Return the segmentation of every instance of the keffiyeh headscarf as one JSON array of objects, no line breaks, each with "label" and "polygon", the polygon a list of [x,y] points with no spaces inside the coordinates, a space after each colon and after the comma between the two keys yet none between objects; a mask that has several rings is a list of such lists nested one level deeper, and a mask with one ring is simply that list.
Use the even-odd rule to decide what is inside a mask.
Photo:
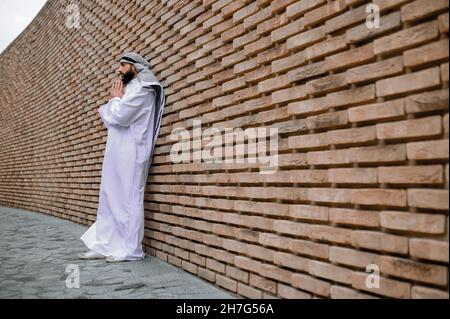
[{"label": "keffiyeh headscarf", "polygon": [[120,61],[126,63],[133,64],[137,72],[138,72],[137,77],[143,87],[151,88],[155,90],[156,94],[155,108],[155,126],[153,150],[155,145],[160,129],[162,115],[164,110],[165,102],[164,88],[155,76],[150,69],[150,63],[140,55],[134,52],[130,52],[123,55]]}]

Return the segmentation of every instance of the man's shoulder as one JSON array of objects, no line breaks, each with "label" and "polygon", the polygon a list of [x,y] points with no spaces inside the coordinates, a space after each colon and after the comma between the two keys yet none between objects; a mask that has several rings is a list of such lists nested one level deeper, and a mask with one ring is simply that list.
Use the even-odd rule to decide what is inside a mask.
[{"label": "man's shoulder", "polygon": [[154,94],[156,93],[155,89],[151,86],[146,85],[144,86],[140,80],[139,80],[137,84],[136,83],[137,88],[136,89],[141,92],[143,92],[147,94]]},{"label": "man's shoulder", "polygon": [[140,80],[137,79],[130,82],[129,90],[129,94],[133,95],[137,94],[140,95],[145,94],[149,94],[156,91],[151,87],[145,86],[143,86]]}]

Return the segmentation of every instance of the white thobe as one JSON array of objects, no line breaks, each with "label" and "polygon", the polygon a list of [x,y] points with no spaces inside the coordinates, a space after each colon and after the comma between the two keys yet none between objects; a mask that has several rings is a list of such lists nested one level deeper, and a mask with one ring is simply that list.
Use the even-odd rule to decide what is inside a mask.
[{"label": "white thobe", "polygon": [[144,234],[144,206],[143,201],[148,172],[150,166],[154,134],[155,102],[155,90],[143,87],[136,77],[128,83],[123,98],[114,97],[99,108],[99,113],[108,133],[102,170],[97,217],[96,221],[81,238],[89,249],[105,256],[111,256],[126,260],[138,260],[144,257],[142,242]]}]

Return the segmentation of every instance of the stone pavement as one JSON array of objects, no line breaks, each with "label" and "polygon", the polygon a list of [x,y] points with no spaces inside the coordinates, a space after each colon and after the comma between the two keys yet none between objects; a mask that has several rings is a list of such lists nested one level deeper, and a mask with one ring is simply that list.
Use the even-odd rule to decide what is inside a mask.
[{"label": "stone pavement", "polygon": [[[43,214],[0,206],[0,298],[156,298],[217,299],[237,297],[179,268],[148,255],[143,261],[118,263],[111,264],[101,260],[91,261],[78,260],[77,255],[88,250],[79,238],[87,228],[72,222]],[[75,283],[77,267],[79,271],[79,288],[67,288],[66,283]]]}]

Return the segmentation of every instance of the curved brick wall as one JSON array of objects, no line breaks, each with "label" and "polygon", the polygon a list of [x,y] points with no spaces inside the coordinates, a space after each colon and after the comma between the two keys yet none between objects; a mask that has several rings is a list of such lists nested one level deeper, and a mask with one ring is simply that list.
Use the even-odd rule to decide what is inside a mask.
[{"label": "curved brick wall", "polygon": [[[235,0],[95,1],[72,1],[80,6],[80,29],[66,26],[68,1],[50,0],[28,27],[0,56],[0,204],[47,213],[87,225],[94,221],[106,133],[98,114],[98,106],[107,101],[117,59],[124,51],[135,50],[148,58],[165,87],[169,98],[146,192],[146,251],[244,297],[378,297],[407,298],[448,297],[448,1],[375,0],[381,9],[380,28],[370,29],[365,26],[367,1],[285,0]],[[171,146],[170,133],[174,127],[191,128],[194,118],[201,118],[203,127],[277,127],[279,131],[279,172],[271,175],[259,174],[258,168],[245,164],[170,163],[169,153]],[[380,289],[367,288],[365,271],[368,264],[375,264],[381,270]]]}]

